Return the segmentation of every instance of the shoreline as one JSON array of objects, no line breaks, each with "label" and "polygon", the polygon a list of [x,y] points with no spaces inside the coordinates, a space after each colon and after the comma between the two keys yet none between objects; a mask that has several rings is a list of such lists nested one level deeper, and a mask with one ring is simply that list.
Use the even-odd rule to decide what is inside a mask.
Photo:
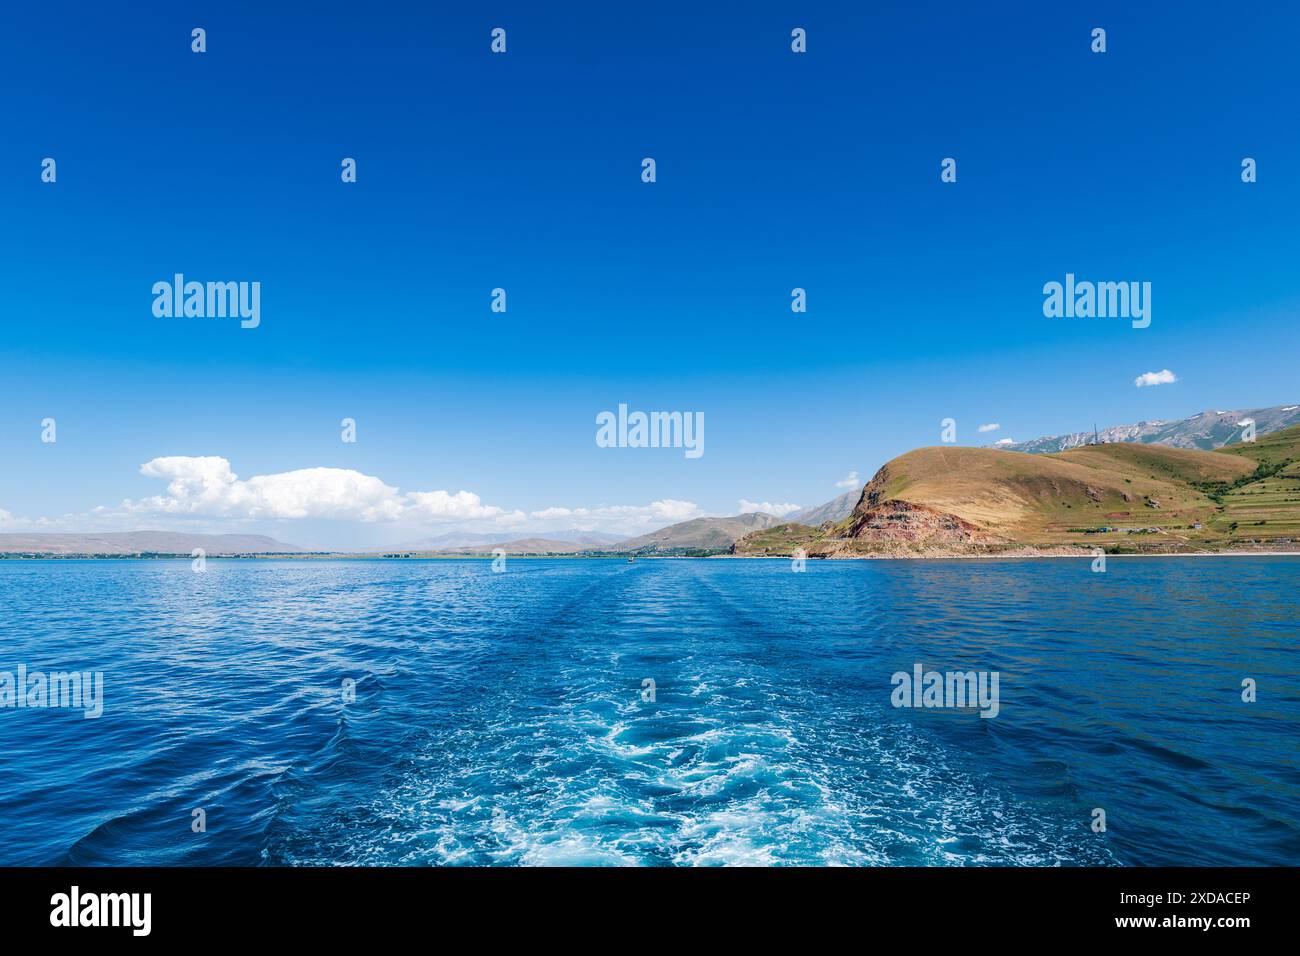
[{"label": "shoreline", "polygon": [[[1088,551],[1075,553],[1052,553],[875,555],[871,554],[826,556],[808,555],[806,561],[894,561],[997,560],[1091,560],[1103,555]],[[401,562],[457,560],[493,561],[493,555],[450,554],[442,555],[435,554],[406,557],[342,553],[315,553],[311,554],[283,554],[207,555],[207,561],[292,560],[343,561],[384,561]],[[10,556],[0,554],[0,562],[121,561],[193,561],[190,555],[20,555]],[[1300,551],[1232,550],[1225,551],[1103,554],[1108,561],[1132,558],[1280,557],[1300,557]],[[755,555],[722,553],[713,555],[636,555],[636,560],[752,560],[791,561],[794,555]],[[512,560],[598,560],[628,563],[625,555],[531,554],[506,554]]]},{"label": "shoreline", "polygon": [[[1084,552],[1075,554],[1008,554],[998,555],[978,554],[904,555],[808,556],[807,561],[909,560],[1035,560],[1058,559],[1070,560],[1093,559],[1102,556],[1092,552]],[[1300,550],[1286,551],[1235,551],[1103,554],[1108,561],[1128,558],[1239,557],[1259,556],[1276,557],[1300,557]],[[725,558],[768,560],[792,560],[793,556],[769,555],[718,555]]]}]

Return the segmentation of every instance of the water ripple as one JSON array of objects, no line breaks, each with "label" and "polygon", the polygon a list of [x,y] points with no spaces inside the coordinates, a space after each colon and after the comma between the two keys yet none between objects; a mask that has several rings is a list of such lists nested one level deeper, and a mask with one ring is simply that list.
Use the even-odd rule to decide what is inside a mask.
[{"label": "water ripple", "polygon": [[[188,562],[0,562],[1,668],[103,670],[106,712],[98,721],[60,710],[0,710],[0,828],[7,836],[0,863],[150,864],[687,865],[1291,864],[1300,863],[1300,693],[1295,685],[1299,561],[1278,558],[1112,560],[1105,575],[1090,574],[1088,561],[813,562],[798,576],[783,561],[511,561],[506,574],[492,574],[488,562],[208,562],[208,574],[192,574]],[[939,670],[998,670],[1000,715],[890,707],[890,674],[918,663]],[[1241,678],[1258,680],[1259,701],[1240,701]],[[1096,807],[1107,811],[1106,833],[1089,828]],[[191,828],[195,809],[206,812],[206,833]]]}]

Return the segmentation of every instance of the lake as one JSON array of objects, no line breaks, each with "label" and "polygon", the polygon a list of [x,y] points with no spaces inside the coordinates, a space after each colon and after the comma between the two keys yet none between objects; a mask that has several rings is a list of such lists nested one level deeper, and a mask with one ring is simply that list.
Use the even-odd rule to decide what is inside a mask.
[{"label": "lake", "polygon": [[[0,673],[100,672],[103,714],[47,705],[0,708],[0,864],[235,865],[1181,865],[1300,864],[1300,557],[1110,558],[1105,573],[1092,573],[1091,560],[811,561],[797,574],[788,560],[509,560],[502,574],[487,561],[212,560],[197,574],[187,560],[0,561]],[[996,717],[967,706],[898,706],[894,676],[917,668],[996,676]]]}]

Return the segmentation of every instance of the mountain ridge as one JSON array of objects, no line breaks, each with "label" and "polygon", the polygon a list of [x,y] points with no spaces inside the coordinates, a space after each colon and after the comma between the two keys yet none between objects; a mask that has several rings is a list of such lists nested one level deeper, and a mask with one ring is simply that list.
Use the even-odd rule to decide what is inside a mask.
[{"label": "mountain ridge", "polygon": [[804,509],[786,517],[786,521],[814,525],[830,521],[838,521],[848,516],[852,511],[862,493],[862,485],[852,489],[821,505]]},{"label": "mountain ridge", "polygon": [[304,553],[306,549],[263,535],[241,534],[209,534],[142,530],[127,532],[106,532],[90,534],[40,532],[0,532],[0,554],[99,555],[165,554],[190,556],[195,549],[202,549],[207,556],[277,553]]},{"label": "mountain ridge", "polygon": [[776,526],[783,520],[763,512],[750,512],[728,517],[705,517],[686,520],[623,542],[609,550],[639,554],[648,554],[678,551],[723,551],[733,546],[738,539],[750,532]]},{"label": "mountain ridge", "polygon": [[1243,429],[1241,423],[1248,419],[1254,421],[1257,435],[1283,429],[1300,423],[1300,403],[1291,405],[1232,411],[1208,410],[1182,419],[1143,421],[1131,424],[1107,427],[1096,432],[1088,430],[1053,436],[1046,436],[1022,442],[1000,442],[988,447],[1039,454],[1058,452],[1090,444],[1098,437],[1102,443],[1125,443],[1158,444],[1176,447],[1212,450],[1240,442]]},{"label": "mountain ridge", "polygon": [[549,531],[537,532],[522,538],[511,538],[498,533],[462,532],[449,532],[442,535],[406,542],[395,546],[369,549],[376,553],[409,553],[418,552],[441,553],[489,553],[499,547],[511,551],[536,542],[549,542],[557,545],[557,552],[604,548],[627,540],[627,536],[595,532],[587,532],[574,529],[565,531]]}]

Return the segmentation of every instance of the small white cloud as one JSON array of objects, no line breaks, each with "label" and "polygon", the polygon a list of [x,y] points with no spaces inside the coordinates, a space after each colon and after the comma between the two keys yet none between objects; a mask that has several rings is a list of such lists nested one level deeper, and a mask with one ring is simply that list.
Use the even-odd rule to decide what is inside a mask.
[{"label": "small white cloud", "polygon": [[1140,375],[1135,379],[1135,384],[1138,388],[1165,384],[1170,384],[1177,381],[1175,374],[1167,368],[1158,372],[1147,372]]},{"label": "small white cloud", "polygon": [[982,433],[995,431],[1001,428],[1000,423],[990,423],[986,424],[982,424],[978,426],[978,431]]},{"label": "small white cloud", "polygon": [[570,517],[574,515],[573,509],[562,507],[549,507],[531,512],[531,517],[542,520],[550,520]]},{"label": "small white cloud", "polygon": [[498,518],[504,515],[503,509],[493,506],[485,506],[478,495],[464,490],[452,494],[444,490],[428,492],[411,492],[406,496],[410,501],[412,516],[421,519],[435,521]]},{"label": "small white cloud", "polygon": [[856,488],[860,486],[859,473],[855,470],[851,470],[845,478],[835,482],[835,487],[848,489],[852,488]]},{"label": "small white cloud", "polygon": [[649,509],[654,517],[677,521],[685,520],[699,515],[698,506],[693,502],[671,499],[661,499],[651,503]]},{"label": "small white cloud", "polygon": [[998,446],[1004,446],[1016,444],[1015,440],[1010,438],[1005,438],[1000,440],[999,440],[994,443],[995,447]]},{"label": "small white cloud", "polygon": [[762,512],[779,517],[801,510],[802,506],[794,503],[755,502],[741,498],[738,503],[740,513]]}]

